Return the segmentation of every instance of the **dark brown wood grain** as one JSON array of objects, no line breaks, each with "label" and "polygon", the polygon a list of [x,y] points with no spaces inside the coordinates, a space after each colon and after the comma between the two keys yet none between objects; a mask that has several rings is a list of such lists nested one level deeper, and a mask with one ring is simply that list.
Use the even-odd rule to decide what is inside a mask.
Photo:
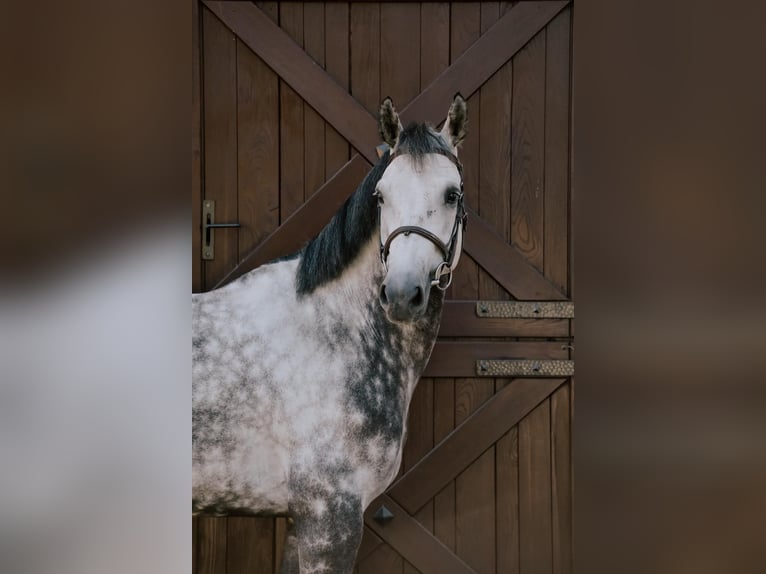
[{"label": "dark brown wood grain", "polygon": [[551,456],[552,470],[551,475],[552,511],[553,573],[558,574],[569,574],[572,570],[572,530],[571,425],[570,392],[569,384],[564,384],[551,395]]},{"label": "dark brown wood grain", "polygon": [[381,545],[383,542],[379,536],[372,531],[369,527],[365,526],[363,535],[357,555],[357,562],[362,561]]},{"label": "dark brown wood grain", "polygon": [[519,510],[518,469],[518,424],[509,430],[495,445],[496,459],[496,478],[497,482],[496,495],[496,541],[497,571],[509,574],[517,574],[519,570]]},{"label": "dark brown wood grain", "polygon": [[520,533],[520,573],[552,573],[551,484],[550,400],[546,399],[519,423],[519,511]]},{"label": "dark brown wood grain", "polygon": [[[325,181],[325,120],[304,100],[304,189],[303,193],[304,199],[312,195]],[[304,44],[305,52],[318,64],[324,68],[325,64],[325,5],[318,2],[314,3],[306,2],[304,6]]]},{"label": "dark brown wood grain", "polygon": [[380,65],[381,97],[390,96],[398,109],[402,110],[420,91],[419,75],[420,71],[420,50],[412,48],[420,45],[420,6],[416,3],[380,3],[380,50],[382,55]]},{"label": "dark brown wood grain", "polygon": [[[289,82],[284,79],[284,75],[280,73],[280,84],[279,88],[280,106],[280,222],[284,222],[289,217],[304,203],[304,104],[302,98]],[[292,46],[306,58],[306,53],[299,49],[303,46],[303,3],[297,2],[279,3],[280,28],[290,37],[280,36],[286,46]],[[260,14],[260,23],[258,31],[264,35],[272,24]],[[274,68],[274,61],[269,59],[269,65]]]},{"label": "dark brown wood grain", "polygon": [[544,275],[566,293],[568,281],[568,235],[564,230],[568,229],[569,205],[569,135],[570,29],[570,9],[566,8],[547,25],[546,34],[545,122],[545,153],[544,254]]},{"label": "dark brown wood grain", "polygon": [[543,246],[545,127],[545,33],[544,29],[528,43],[513,59],[514,86],[512,132],[512,145],[513,161],[511,178],[512,194],[512,242],[535,269],[543,270]]},{"label": "dark brown wood grain", "polygon": [[508,244],[494,230],[469,208],[467,209],[469,216],[468,229],[464,237],[464,249],[505,288],[518,299],[531,300],[563,300],[567,297],[551,282],[529,263],[519,250]]},{"label": "dark brown wood grain", "polygon": [[445,304],[439,333],[439,337],[568,337],[568,321],[564,319],[509,319],[480,317],[476,315],[476,301],[448,300]]},{"label": "dark brown wood grain", "polygon": [[[463,165],[465,202],[468,207],[479,207],[479,132],[475,127],[480,125],[480,96],[477,92],[471,96],[463,94],[467,98],[468,118],[467,136],[459,150],[459,157]],[[451,65],[455,63],[469,47],[480,39],[480,5],[476,3],[454,3],[451,7],[452,14],[450,36]],[[464,250],[447,296],[462,299],[478,299],[479,270],[478,263]],[[439,118],[441,122],[447,115],[442,111],[445,117]]]},{"label": "dark brown wood grain", "polygon": [[200,517],[198,525],[197,556],[197,574],[218,574],[225,572],[226,566],[227,544],[227,537],[226,533],[227,525],[226,518],[206,517]]},{"label": "dark brown wood grain", "polygon": [[388,493],[410,512],[415,512],[447,483],[461,472],[558,387],[563,383],[564,379],[517,379],[486,402],[435,447],[433,451],[391,486]]},{"label": "dark brown wood grain", "polygon": [[196,517],[192,517],[192,573],[196,574],[197,570],[198,558],[198,531],[199,517],[194,516]]},{"label": "dark brown wood grain", "polygon": [[[454,430],[455,424],[454,410],[455,406],[455,380],[450,378],[434,379],[434,439],[435,443],[441,442],[444,438]],[[452,479],[433,497],[434,513],[434,535],[446,546],[454,551],[456,534],[455,529],[455,483]]]},{"label": "dark brown wood grain", "polygon": [[481,359],[520,359],[524,358],[533,359],[566,359],[569,355],[560,342],[498,341],[437,341],[432,352],[430,360],[423,374],[428,377],[443,377],[447,376],[464,377],[476,377],[475,362]]},{"label": "dark brown wood grain", "polygon": [[[367,141],[373,143],[369,151],[371,155],[366,157],[372,163],[378,161],[373,149],[380,141],[377,131],[377,125],[374,118],[381,100],[380,87],[380,62],[381,58],[380,45],[380,6],[376,4],[360,4],[352,3],[350,10],[350,36],[351,94],[366,110],[367,114],[360,114],[360,122],[366,122],[370,124],[365,133],[370,133]],[[340,133],[354,145],[354,140],[345,132],[339,129]],[[337,127],[337,122],[331,122]]]},{"label": "dark brown wood grain", "polygon": [[436,122],[443,118],[434,115],[452,100],[453,95],[459,91],[465,98],[474,93],[497,69],[507,61],[547,24],[568,2],[552,1],[550,2],[523,2],[516,5],[467,50],[443,73],[432,82],[401,114],[403,122],[427,119]]},{"label": "dark brown wood grain", "polygon": [[238,221],[241,225],[239,232],[239,253],[247,253],[275,230],[279,222],[279,112],[278,79],[262,60],[238,40],[237,45],[237,73],[238,93],[237,106]]},{"label": "dark brown wood grain", "polygon": [[[310,103],[312,107],[331,123],[370,161],[375,161],[374,148],[377,142],[377,130],[374,121],[361,105],[323,71],[303,50],[300,45],[290,39],[254,4],[242,2],[219,2],[205,1],[206,5],[212,10],[256,53],[301,97]],[[280,3],[280,26],[286,27],[285,15],[289,20],[288,29],[297,22],[295,14],[300,7],[302,13],[302,3]],[[359,6],[366,9],[371,6]]]},{"label": "dark brown wood grain", "polygon": [[[365,524],[400,554],[416,568],[425,574],[438,573],[470,574],[475,572],[434,537],[420,524],[415,520],[396,502],[386,495],[382,495],[372,503],[365,515]],[[384,526],[380,525],[371,517],[380,504],[384,504],[394,514],[395,518]]]},{"label": "dark brown wood grain", "polygon": [[254,517],[228,517],[227,538],[226,571],[232,574],[250,572],[261,572],[265,574],[272,572],[273,566],[273,544],[274,540],[273,519]]},{"label": "dark brown wood grain", "polygon": [[[209,10],[203,9],[203,28],[204,46],[203,69],[204,81],[203,90],[204,112],[204,199],[215,200],[216,223],[236,222],[238,217],[237,202],[237,126],[236,37]],[[204,262],[205,288],[210,289],[237,263],[238,251],[238,232],[236,228],[215,230],[215,259]]]},{"label": "dark brown wood grain", "polygon": [[[471,449],[477,458],[455,477],[456,553],[478,572],[487,572],[494,571],[494,489],[494,446],[483,449],[478,444],[473,447],[479,446],[479,450]],[[492,379],[470,378],[456,378],[455,383],[455,425],[460,425],[491,399],[494,393],[494,383]]]},{"label": "dark brown wood grain", "polygon": [[192,133],[192,177],[191,182],[192,190],[192,292],[202,292],[203,284],[201,246],[202,172],[202,138],[201,65],[201,56],[199,0],[192,0],[192,111],[191,115]]},{"label": "dark brown wood grain", "polygon": [[[349,5],[344,3],[328,3],[325,7],[325,70],[345,91],[349,90],[349,20]],[[331,176],[349,160],[349,146],[347,141],[341,136],[330,122],[326,122],[325,135],[325,177]]]}]

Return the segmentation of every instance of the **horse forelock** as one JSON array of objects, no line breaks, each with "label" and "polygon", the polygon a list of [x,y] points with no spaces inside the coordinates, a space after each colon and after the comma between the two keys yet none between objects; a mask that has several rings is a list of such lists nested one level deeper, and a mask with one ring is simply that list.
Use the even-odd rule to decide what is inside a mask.
[{"label": "horse forelock", "polygon": [[451,155],[452,151],[448,143],[441,137],[440,133],[427,124],[410,123],[400,134],[396,149],[397,154],[405,154],[411,157],[416,164],[420,164],[425,156],[435,153],[440,154],[447,153]]}]

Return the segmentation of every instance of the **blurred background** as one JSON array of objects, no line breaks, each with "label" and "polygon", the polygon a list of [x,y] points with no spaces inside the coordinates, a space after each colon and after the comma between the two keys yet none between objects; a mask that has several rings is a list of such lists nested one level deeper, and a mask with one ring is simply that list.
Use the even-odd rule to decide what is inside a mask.
[{"label": "blurred background", "polygon": [[[574,0],[574,294],[577,310],[574,446],[575,490],[575,568],[576,572],[740,573],[766,571],[764,524],[766,508],[766,334],[764,209],[766,141],[763,6],[753,2],[602,2]],[[0,284],[0,572],[165,572],[190,570],[189,278],[191,273],[189,223],[190,3],[74,2],[9,3],[0,22],[0,165],[2,206]]]}]

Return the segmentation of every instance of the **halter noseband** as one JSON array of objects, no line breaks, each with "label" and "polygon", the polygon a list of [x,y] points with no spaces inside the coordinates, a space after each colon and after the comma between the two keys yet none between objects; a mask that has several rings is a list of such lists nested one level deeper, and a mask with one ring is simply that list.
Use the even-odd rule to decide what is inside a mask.
[{"label": "halter noseband", "polygon": [[[380,257],[383,264],[387,269],[387,260],[391,244],[394,238],[402,234],[406,236],[413,233],[430,240],[440,251],[445,259],[436,268],[431,284],[444,292],[451,284],[452,278],[453,264],[456,252],[458,233],[463,234],[467,223],[467,215],[464,208],[463,179],[463,170],[462,165],[456,156],[447,150],[435,150],[430,153],[437,153],[446,157],[456,165],[460,176],[460,194],[458,200],[455,220],[451,234],[449,244],[443,243],[438,236],[426,229],[418,226],[400,226],[390,233],[385,242],[380,244]],[[406,154],[396,151],[389,156],[388,165],[397,157]],[[380,222],[381,212],[379,203],[378,208],[378,226],[380,229]]]}]

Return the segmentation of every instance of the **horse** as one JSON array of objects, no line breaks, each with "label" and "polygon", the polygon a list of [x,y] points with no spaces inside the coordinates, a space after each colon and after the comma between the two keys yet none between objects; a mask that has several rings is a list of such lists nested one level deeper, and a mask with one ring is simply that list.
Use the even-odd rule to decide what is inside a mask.
[{"label": "horse", "polygon": [[263,265],[216,290],[192,295],[193,422],[192,498],[193,514],[289,516],[282,568],[283,574],[351,573],[363,532],[363,511],[391,484],[400,466],[410,399],[431,354],[440,324],[444,297],[461,254],[465,223],[462,169],[456,150],[466,135],[467,112],[465,100],[458,94],[453,99],[441,131],[422,122],[403,127],[390,97],[380,104],[379,131],[388,148],[326,227],[299,252]]}]

